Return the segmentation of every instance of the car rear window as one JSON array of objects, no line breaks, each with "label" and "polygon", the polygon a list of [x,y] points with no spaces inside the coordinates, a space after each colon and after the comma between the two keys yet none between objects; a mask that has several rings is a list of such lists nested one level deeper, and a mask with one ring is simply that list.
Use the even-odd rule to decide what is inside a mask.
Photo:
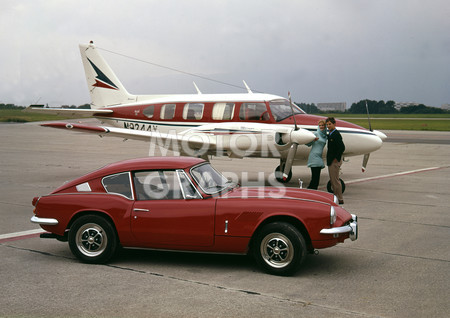
[{"label": "car rear window", "polygon": [[131,189],[130,174],[128,171],[123,173],[116,174],[107,176],[102,179],[102,183],[106,191],[107,192],[113,194],[118,194],[124,196],[129,199],[133,199],[132,191]]}]

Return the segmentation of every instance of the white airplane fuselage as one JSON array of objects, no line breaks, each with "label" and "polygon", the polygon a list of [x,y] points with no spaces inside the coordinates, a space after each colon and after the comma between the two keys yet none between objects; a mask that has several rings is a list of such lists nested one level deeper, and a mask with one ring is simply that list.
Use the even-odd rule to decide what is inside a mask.
[{"label": "white airplane fuselage", "polygon": [[[288,107],[289,101],[280,96],[265,94],[191,94],[187,95],[170,95],[154,98],[146,102],[117,106],[106,107],[114,112],[110,115],[94,116],[103,123],[114,127],[142,131],[158,132],[162,134],[178,134],[185,135],[197,133],[204,134],[206,138],[215,140],[214,145],[221,144],[220,150],[213,146],[207,152],[211,155],[226,155],[240,157],[255,157],[280,158],[285,157],[290,145],[287,141],[277,140],[277,133],[283,132],[287,134],[295,127],[293,117],[281,118],[272,105]],[[362,155],[375,151],[381,147],[384,134],[377,131],[373,132],[351,123],[345,121],[337,120],[337,125],[346,146],[345,157]],[[317,130],[319,120],[326,117],[306,114],[296,110],[295,120],[299,128],[312,132]],[[297,150],[295,157],[295,165],[304,164],[309,154],[310,148],[302,143]],[[255,110],[256,106],[261,108],[254,117],[248,118],[244,108]],[[198,114],[188,115],[191,104],[198,108]],[[225,104],[230,108],[227,117],[220,110]],[[239,154],[226,150],[237,146]],[[167,117],[167,105],[173,108]]]}]

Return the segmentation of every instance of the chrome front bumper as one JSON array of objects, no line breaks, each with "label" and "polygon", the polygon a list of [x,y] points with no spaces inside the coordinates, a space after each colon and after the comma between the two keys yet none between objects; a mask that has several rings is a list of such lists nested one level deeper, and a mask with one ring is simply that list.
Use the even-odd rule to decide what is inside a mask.
[{"label": "chrome front bumper", "polygon": [[30,221],[33,223],[43,225],[56,225],[59,223],[58,220],[51,218],[40,218],[34,215],[32,217]]},{"label": "chrome front bumper", "polygon": [[350,233],[349,238],[353,241],[357,239],[358,237],[358,231],[357,216],[353,214],[352,215],[352,219],[350,223],[350,224],[344,226],[326,229],[323,229],[319,232],[322,234],[331,234],[336,235],[334,234]]}]

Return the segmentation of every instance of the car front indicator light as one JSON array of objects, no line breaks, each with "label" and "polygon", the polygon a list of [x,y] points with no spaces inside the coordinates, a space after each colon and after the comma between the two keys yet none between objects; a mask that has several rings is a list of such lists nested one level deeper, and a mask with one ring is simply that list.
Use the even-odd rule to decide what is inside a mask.
[{"label": "car front indicator light", "polygon": [[333,225],[336,221],[337,218],[335,210],[333,206],[331,206],[330,211],[330,225]]}]

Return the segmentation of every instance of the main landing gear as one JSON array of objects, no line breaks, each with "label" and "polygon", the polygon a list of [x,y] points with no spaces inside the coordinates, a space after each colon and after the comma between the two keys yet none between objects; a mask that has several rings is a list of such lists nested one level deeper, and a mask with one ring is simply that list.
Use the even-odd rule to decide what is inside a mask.
[{"label": "main landing gear", "polygon": [[[327,190],[329,193],[333,193],[332,187],[331,185],[331,181],[329,180],[327,184]],[[341,179],[339,179],[341,184],[342,192],[343,194],[345,191],[346,186],[343,180]]]},{"label": "main landing gear", "polygon": [[275,177],[278,182],[282,183],[286,183],[290,181],[292,177],[292,169],[290,170],[288,175],[287,178],[283,179],[283,174],[285,167],[285,163],[280,163],[280,165],[276,167],[275,172]]},{"label": "main landing gear", "polygon": [[[274,172],[276,180],[281,183],[287,183],[291,180],[292,176],[292,168],[289,172],[288,176],[285,178],[283,178],[283,174],[285,167],[285,162],[280,161],[280,165],[276,167],[275,172]],[[327,186],[327,190],[329,193],[333,193],[332,187],[331,185],[331,181],[328,181]],[[344,193],[346,188],[345,182],[341,179],[339,179],[341,183],[342,191],[342,193]]]}]

